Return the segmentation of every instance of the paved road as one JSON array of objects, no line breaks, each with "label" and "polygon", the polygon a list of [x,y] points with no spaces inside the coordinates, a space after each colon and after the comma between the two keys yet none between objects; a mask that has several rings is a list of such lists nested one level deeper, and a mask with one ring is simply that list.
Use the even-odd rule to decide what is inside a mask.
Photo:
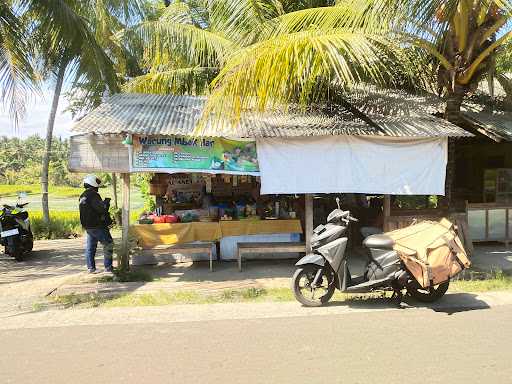
[{"label": "paved road", "polygon": [[[16,327],[0,330],[0,383],[7,383],[237,383],[427,383],[510,383],[512,375],[512,305],[506,304],[485,309],[481,306],[449,310],[415,309],[398,310],[386,309],[364,309],[351,311],[335,308],[316,313],[296,306],[291,316],[258,318],[256,308],[269,309],[265,304],[212,306],[209,312],[224,312],[224,318],[211,316],[219,320],[207,320],[207,310],[203,309],[204,316],[191,321],[165,321],[162,316],[163,311],[177,311],[176,307],[163,308],[100,310],[78,313],[82,317],[88,314],[91,322],[59,322],[59,316],[70,318],[68,310],[51,314],[58,327],[46,327],[40,319],[48,314],[32,315],[34,328]],[[100,317],[126,320],[110,325],[95,325],[94,319]],[[239,313],[236,320],[226,318],[238,308]],[[307,316],[295,316],[302,309]],[[137,316],[129,315],[133,309]]]}]

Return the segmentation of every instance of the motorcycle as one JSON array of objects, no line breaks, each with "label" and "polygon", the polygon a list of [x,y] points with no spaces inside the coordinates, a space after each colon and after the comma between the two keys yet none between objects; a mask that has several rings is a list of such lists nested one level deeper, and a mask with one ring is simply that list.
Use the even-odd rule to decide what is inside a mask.
[{"label": "motorcycle", "polygon": [[349,256],[346,251],[348,241],[348,237],[343,236],[348,230],[350,223],[359,221],[351,216],[350,212],[341,210],[339,200],[336,199],[338,208],[331,212],[327,218],[327,224],[316,227],[311,240],[312,248],[312,253],[306,255],[295,264],[297,268],[292,279],[292,288],[296,299],[305,306],[312,307],[321,306],[330,300],[336,289],[348,293],[365,293],[377,291],[392,291],[394,296],[401,302],[404,289],[411,296],[422,302],[432,302],[441,298],[449,288],[449,280],[440,284],[424,289],[407,269],[405,265],[401,260],[398,252],[393,249],[394,240],[384,234],[375,234],[368,237],[363,241],[363,245],[368,249],[368,260],[363,275],[356,277],[352,276],[349,269]]},{"label": "motorcycle", "polygon": [[31,229],[29,216],[28,212],[24,209],[28,203],[23,204],[17,203],[16,206],[12,206],[5,204],[0,209],[0,245],[5,246],[5,253],[11,256],[17,261],[22,261],[25,254],[32,251],[33,247],[33,235]]}]

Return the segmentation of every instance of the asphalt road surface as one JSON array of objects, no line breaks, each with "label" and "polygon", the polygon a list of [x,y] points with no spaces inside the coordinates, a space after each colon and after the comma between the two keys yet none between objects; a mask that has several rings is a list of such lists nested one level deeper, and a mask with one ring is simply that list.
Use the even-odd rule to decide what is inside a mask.
[{"label": "asphalt road surface", "polygon": [[444,312],[428,309],[352,312],[303,317],[299,316],[226,320],[202,320],[186,322],[151,322],[150,316],[147,323],[124,323],[112,325],[78,325],[0,330],[0,383],[181,383],[409,383],[433,384],[438,383],[512,383],[512,305],[504,305],[493,308]]}]

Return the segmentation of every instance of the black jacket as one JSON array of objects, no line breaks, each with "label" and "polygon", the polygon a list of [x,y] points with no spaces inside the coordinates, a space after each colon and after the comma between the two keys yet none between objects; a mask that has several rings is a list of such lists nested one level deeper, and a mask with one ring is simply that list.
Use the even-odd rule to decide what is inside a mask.
[{"label": "black jacket", "polygon": [[79,199],[80,221],[82,226],[86,229],[107,228],[109,224],[109,217],[108,208],[105,203],[101,198],[98,192],[93,188],[88,188],[81,194]]}]

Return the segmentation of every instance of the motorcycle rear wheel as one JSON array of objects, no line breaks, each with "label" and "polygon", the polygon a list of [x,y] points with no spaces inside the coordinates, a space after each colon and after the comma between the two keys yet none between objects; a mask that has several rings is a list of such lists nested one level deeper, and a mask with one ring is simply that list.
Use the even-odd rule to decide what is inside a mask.
[{"label": "motorcycle rear wheel", "polygon": [[412,297],[417,300],[421,302],[428,303],[434,302],[440,299],[445,294],[448,289],[449,285],[449,280],[436,286],[429,288],[407,288],[407,293]]},{"label": "motorcycle rear wheel", "polygon": [[333,295],[335,290],[334,278],[333,274],[323,270],[320,280],[320,284],[316,287],[312,289],[311,285],[319,269],[323,269],[322,267],[314,265],[306,265],[296,270],[292,279],[292,288],[296,299],[302,304],[307,307],[318,307],[323,305],[329,301]]}]

